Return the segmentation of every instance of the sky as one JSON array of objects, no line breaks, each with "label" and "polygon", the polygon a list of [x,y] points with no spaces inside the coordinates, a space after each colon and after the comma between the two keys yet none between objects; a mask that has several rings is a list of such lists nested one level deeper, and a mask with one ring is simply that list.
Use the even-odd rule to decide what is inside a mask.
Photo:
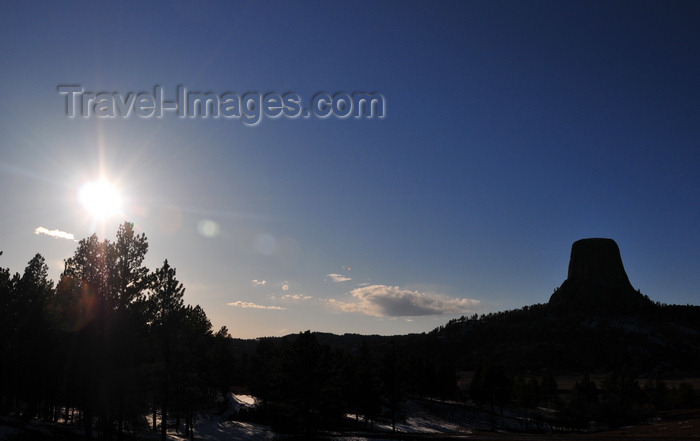
[{"label": "sky", "polygon": [[[59,281],[64,259],[72,256],[79,240],[94,234],[113,241],[119,223],[129,221],[149,239],[147,266],[155,271],[167,259],[186,289],[185,302],[202,306],[216,329],[225,325],[233,337],[252,338],[309,331],[392,335],[429,331],[460,315],[484,314],[544,302],[566,278],[571,243],[586,236],[615,238],[632,285],[657,302],[697,305],[700,277],[700,3],[688,1],[582,1],[248,2],[0,3],[0,201],[0,266],[20,273],[37,251],[47,259],[52,280]],[[97,188],[107,181],[122,204],[113,206],[108,195],[96,193],[107,213],[97,218],[84,188]],[[210,94],[211,108],[181,105],[180,94]],[[375,107],[361,106],[354,97],[375,96]]]}]

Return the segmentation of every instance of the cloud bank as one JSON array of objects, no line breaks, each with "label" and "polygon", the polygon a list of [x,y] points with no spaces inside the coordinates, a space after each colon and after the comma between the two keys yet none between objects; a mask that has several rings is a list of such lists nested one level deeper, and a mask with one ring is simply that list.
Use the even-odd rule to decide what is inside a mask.
[{"label": "cloud bank", "polygon": [[328,277],[334,282],[343,282],[352,280],[352,279],[346,276],[339,274],[327,274],[327,278]]},{"label": "cloud bank", "polygon": [[286,294],[281,297],[282,300],[293,301],[305,301],[313,299],[311,298],[313,297],[307,295],[301,294]]},{"label": "cloud bank", "polygon": [[277,310],[287,310],[283,307],[273,306],[268,306],[260,305],[250,302],[237,301],[235,302],[227,303],[228,306],[232,306],[247,309],[256,309]]},{"label": "cloud bank", "polygon": [[397,286],[377,285],[370,285],[357,288],[349,292],[354,300],[346,302],[335,300],[328,300],[332,305],[346,312],[358,312],[368,315],[380,317],[407,317],[450,314],[465,314],[473,311],[475,307],[479,304],[478,300],[462,298],[452,298],[441,294],[420,292],[401,288]]},{"label": "cloud bank", "polygon": [[41,226],[34,229],[34,234],[43,234],[51,237],[58,238],[66,239],[75,241],[74,234],[55,229],[53,231]]}]

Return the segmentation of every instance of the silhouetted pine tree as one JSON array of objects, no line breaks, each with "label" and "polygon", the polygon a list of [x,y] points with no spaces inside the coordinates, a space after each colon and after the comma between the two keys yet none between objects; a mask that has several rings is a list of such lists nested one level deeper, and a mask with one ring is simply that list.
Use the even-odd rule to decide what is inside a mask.
[{"label": "silhouetted pine tree", "polygon": [[396,344],[392,341],[388,350],[383,357],[381,368],[382,394],[387,406],[392,424],[392,430],[396,431],[396,424],[403,400],[405,396],[404,369]]},{"label": "silhouetted pine tree", "polygon": [[278,363],[279,358],[278,351],[275,340],[271,338],[260,338],[251,359],[250,368],[252,372],[249,375],[251,382],[251,391],[260,401],[263,414],[266,418],[270,410],[270,404],[275,398],[275,386],[278,381],[277,378],[280,375]]},{"label": "silhouetted pine tree", "polygon": [[356,371],[357,381],[357,385],[356,389],[352,390],[351,401],[356,412],[362,414],[364,418],[365,425],[370,424],[379,416],[381,409],[381,397],[380,382],[377,365],[368,347],[366,340],[364,339],[354,363]]},{"label": "silhouetted pine tree", "polygon": [[0,268],[0,370],[0,414],[4,415],[9,412],[11,397],[11,384],[12,367],[11,362],[13,356],[11,334],[12,336],[12,320],[13,312],[11,307],[13,292],[13,284],[10,270],[5,268]]},{"label": "silhouetted pine tree", "polygon": [[151,294],[148,298],[150,312],[154,361],[154,383],[158,385],[156,396],[160,404],[161,416],[161,439],[165,441],[167,437],[167,428],[168,412],[171,405],[172,389],[175,378],[178,373],[178,365],[181,361],[177,356],[177,346],[182,344],[178,338],[185,321],[184,294],[184,287],[176,278],[176,272],[165,259],[162,267],[156,270],[154,274]]},{"label": "silhouetted pine tree", "polygon": [[173,408],[176,412],[176,427],[179,427],[181,417],[185,416],[185,435],[192,435],[192,431],[194,411],[206,402],[209,390],[215,390],[214,363],[214,357],[212,353],[214,338],[212,331],[212,326],[203,309],[198,305],[192,306],[188,304],[185,308],[183,327],[177,335],[179,345],[176,346],[176,356],[180,359],[175,368],[175,382]]},{"label": "silhouetted pine tree", "polygon": [[503,413],[503,407],[512,399],[513,386],[513,382],[506,374],[503,368],[499,366],[490,364],[485,364],[477,369],[469,385],[469,395],[475,403],[480,405],[489,404],[493,413],[494,406],[498,405]]},{"label": "silhouetted pine tree", "polygon": [[581,380],[576,382],[572,390],[572,397],[569,411],[570,417],[574,427],[583,428],[587,428],[591,420],[595,418],[599,401],[599,391],[596,385],[590,378],[587,372]]},{"label": "silhouetted pine tree", "polygon": [[29,262],[22,276],[16,281],[11,302],[13,314],[11,318],[12,328],[11,341],[13,357],[12,365],[15,370],[15,383],[17,398],[27,406],[22,411],[27,418],[33,418],[39,415],[40,410],[38,406],[41,401],[48,401],[46,394],[51,385],[47,383],[52,352],[51,331],[46,306],[53,292],[53,284],[48,278],[48,267],[40,254],[36,254]]}]

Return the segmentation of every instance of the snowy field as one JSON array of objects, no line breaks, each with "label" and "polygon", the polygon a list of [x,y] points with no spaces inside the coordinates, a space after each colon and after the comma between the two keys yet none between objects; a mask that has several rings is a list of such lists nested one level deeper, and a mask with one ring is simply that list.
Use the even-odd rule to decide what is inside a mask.
[{"label": "snowy field", "polygon": [[[195,439],[199,441],[243,441],[272,440],[275,434],[269,427],[248,423],[227,420],[229,417],[242,409],[255,405],[255,399],[248,395],[235,395],[231,394],[228,398],[228,407],[222,415],[199,415],[194,425]],[[71,432],[79,436],[83,434],[79,427],[56,424],[30,422],[26,427],[20,428],[14,427],[14,421],[0,421],[0,441],[10,441],[14,439],[29,440],[36,438],[45,439],[71,439]],[[173,429],[168,429],[168,437],[169,441],[188,441],[184,434]],[[160,433],[149,432],[138,434],[140,440],[160,440]],[[55,435],[58,430],[63,435]]]},{"label": "snowy field", "polygon": [[[507,411],[494,414],[481,409],[456,403],[448,403],[429,400],[408,400],[400,411],[403,417],[398,419],[396,425],[396,436],[392,431],[391,422],[383,419],[373,424],[372,431],[337,434],[332,438],[338,441],[367,441],[396,439],[408,434],[419,436],[424,439],[437,439],[444,437],[452,439],[471,438],[478,432],[482,433],[491,431],[495,427],[512,433],[523,432],[535,429],[532,422],[522,415]],[[195,439],[199,441],[263,441],[275,439],[278,435],[266,426],[252,423],[230,420],[238,411],[255,406],[255,400],[252,396],[229,394],[226,401],[226,407],[223,412],[199,414],[196,418],[194,426]],[[32,422],[20,428],[13,427],[15,422],[10,420],[5,425],[0,419],[0,441],[11,441],[16,438],[23,441],[36,439],[49,440],[68,440],[81,433],[80,427],[61,424],[43,424]],[[187,441],[183,426],[179,431],[174,428],[168,429],[168,440],[173,441]],[[160,432],[140,432],[138,436],[139,440],[154,441],[160,440]],[[355,420],[355,416],[347,415],[349,419]],[[153,424],[149,417],[148,425]]]}]

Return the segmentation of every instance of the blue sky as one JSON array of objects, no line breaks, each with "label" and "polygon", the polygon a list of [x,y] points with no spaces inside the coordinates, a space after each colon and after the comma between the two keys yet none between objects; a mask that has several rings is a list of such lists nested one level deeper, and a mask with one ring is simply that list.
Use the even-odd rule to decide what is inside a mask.
[{"label": "blue sky", "polygon": [[[543,303],[566,277],[570,244],[583,237],[611,237],[618,242],[631,283],[656,301],[698,304],[700,248],[700,111],[700,6],[694,2],[561,2],[470,1],[464,2],[312,2],[121,4],[74,3],[67,6],[31,2],[0,5],[0,122],[1,266],[20,272],[37,251],[46,257],[55,281],[77,243],[44,233],[53,229],[83,238],[95,232],[112,240],[120,221],[131,220],[150,240],[148,266],[154,270],[167,258],[186,287],[186,301],[203,306],[216,328],[226,325],[234,336],[247,338],[306,330],[390,334],[428,331],[455,317]],[[180,117],[68,117],[60,85],[78,85],[87,92],[107,92],[122,97],[162,87],[168,99],[174,99],[178,85],[201,93],[296,93],[307,109],[315,93],[381,92],[386,105],[384,118],[264,118],[254,127],[234,118]],[[96,222],[77,199],[82,184],[105,176],[124,198],[121,213]]]}]

